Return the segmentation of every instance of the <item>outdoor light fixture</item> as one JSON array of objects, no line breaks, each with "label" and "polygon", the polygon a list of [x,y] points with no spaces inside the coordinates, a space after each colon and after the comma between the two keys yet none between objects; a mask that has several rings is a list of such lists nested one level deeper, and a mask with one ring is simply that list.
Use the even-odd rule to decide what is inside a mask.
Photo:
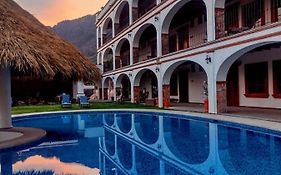
[{"label": "outdoor light fixture", "polygon": [[159,19],[159,17],[157,16],[155,16],[155,21],[158,21]]},{"label": "outdoor light fixture", "polygon": [[207,64],[211,63],[211,61],[212,61],[210,56],[208,55],[207,54],[205,60]]},{"label": "outdoor light fixture", "polygon": [[131,33],[128,33],[128,37],[131,37]]},{"label": "outdoor light fixture", "polygon": [[128,77],[132,77],[132,73],[127,74],[130,76]]},{"label": "outdoor light fixture", "polygon": [[114,78],[116,77],[112,77],[112,80],[116,79]]},{"label": "outdoor light fixture", "polygon": [[155,71],[156,69],[156,72],[158,72],[160,71],[159,67],[156,67]]}]

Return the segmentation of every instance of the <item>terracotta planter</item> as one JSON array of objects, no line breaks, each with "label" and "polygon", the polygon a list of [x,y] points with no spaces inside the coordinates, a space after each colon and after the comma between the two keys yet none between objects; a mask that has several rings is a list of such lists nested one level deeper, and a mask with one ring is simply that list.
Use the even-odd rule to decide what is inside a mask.
[{"label": "terracotta planter", "polygon": [[209,111],[208,107],[209,109],[208,99],[205,99],[204,102],[204,112],[207,113],[208,113],[208,109]]}]

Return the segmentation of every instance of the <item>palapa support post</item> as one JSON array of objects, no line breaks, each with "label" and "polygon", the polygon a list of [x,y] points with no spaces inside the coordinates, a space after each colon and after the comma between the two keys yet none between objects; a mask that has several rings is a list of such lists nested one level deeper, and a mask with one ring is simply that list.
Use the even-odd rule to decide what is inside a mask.
[{"label": "palapa support post", "polygon": [[9,128],[13,127],[12,126],[11,117],[11,102],[12,104],[11,95],[11,80],[10,69],[8,68],[2,68],[0,67],[0,107],[0,129]]}]

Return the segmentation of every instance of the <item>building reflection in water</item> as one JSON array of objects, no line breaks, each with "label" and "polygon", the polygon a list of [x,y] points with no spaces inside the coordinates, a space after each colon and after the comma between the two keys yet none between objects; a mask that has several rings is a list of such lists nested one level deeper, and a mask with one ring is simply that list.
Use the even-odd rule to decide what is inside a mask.
[{"label": "building reflection in water", "polygon": [[80,114],[78,115],[70,115],[52,116],[33,118],[16,121],[12,124],[15,126],[34,127],[45,129],[47,132],[47,136],[42,143],[34,147],[11,151],[0,154],[1,162],[1,169],[0,174],[7,175],[17,174],[15,175],[32,174],[41,175],[54,174],[58,175],[67,174],[83,175],[88,174],[98,175],[100,170],[98,169],[99,163],[98,159],[99,153],[98,149],[99,145],[99,138],[104,136],[104,130],[102,118],[102,115],[98,114],[91,115],[87,114]]},{"label": "building reflection in water", "polygon": [[76,115],[50,116],[30,119],[25,119],[14,123],[14,126],[38,127],[48,131],[47,139],[41,144],[31,148],[18,151],[9,152],[0,154],[1,162],[1,175],[10,175],[20,172],[50,172],[54,174],[93,174],[114,175],[143,175],[147,174],[160,175],[189,175],[193,174],[208,175],[242,175],[246,174],[265,175],[278,175],[281,171],[281,139],[279,135],[267,134],[262,130],[254,131],[252,127],[241,126],[237,124],[231,124],[231,126],[222,123],[203,121],[199,121],[194,118],[188,119],[181,116],[173,116],[144,113],[124,113],[120,112],[114,113],[108,113],[82,114]]},{"label": "building reflection in water", "polygon": [[[245,174],[270,175],[276,175],[281,172],[281,140],[280,136],[252,130],[248,127],[238,126],[228,126],[221,124],[204,121],[190,120],[182,118],[164,116],[157,116],[141,115],[137,113],[131,114],[131,118],[127,120],[120,119],[122,114],[116,115],[113,123],[118,124],[113,127],[105,123],[104,125],[105,133],[110,133],[100,138],[100,167],[102,174],[138,174],[185,175],[197,174],[208,175],[241,175]],[[116,150],[107,150],[108,147]]]}]

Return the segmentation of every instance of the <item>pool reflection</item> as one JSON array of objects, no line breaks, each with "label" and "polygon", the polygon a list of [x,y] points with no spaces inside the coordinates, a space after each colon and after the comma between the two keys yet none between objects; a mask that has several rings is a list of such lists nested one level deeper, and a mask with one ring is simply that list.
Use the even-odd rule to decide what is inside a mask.
[{"label": "pool reflection", "polygon": [[132,118],[131,116],[133,115],[126,113],[120,113],[122,114],[118,114],[116,115],[117,123],[119,128],[122,132],[127,133],[131,130],[132,126]]},{"label": "pool reflection", "polygon": [[78,115],[71,114],[67,115],[60,115],[52,116],[54,115],[43,116],[21,119],[14,119],[13,124],[14,126],[27,127],[35,127],[44,129],[47,131],[47,135],[41,144],[27,149],[10,151],[0,154],[1,160],[1,175],[10,175],[14,174],[17,175],[34,174],[38,175],[57,174],[68,174],[70,175],[75,174],[79,175],[90,174],[99,174],[99,161],[97,158],[99,154],[98,148],[99,146],[99,137],[104,137],[104,130],[103,126],[102,115],[98,114],[80,114]]},{"label": "pool reflection", "polygon": [[248,127],[239,126],[239,129],[210,122],[193,120],[184,118],[170,117],[165,115],[161,116],[154,116],[150,118],[146,115],[133,114],[130,120],[134,124],[130,135],[115,128],[105,127],[105,131],[106,129],[117,137],[117,154],[113,156],[107,154],[100,148],[101,155],[111,161],[117,171],[127,174],[142,174],[189,175],[193,174],[216,175],[243,175],[247,174],[266,175],[278,175],[281,171],[281,140],[279,136],[267,134],[262,132],[249,130]]},{"label": "pool reflection", "polygon": [[281,141],[280,137],[269,135],[262,133],[234,128],[219,126],[219,156],[222,163],[224,167],[228,174],[232,175],[241,174],[266,174],[275,175],[280,174],[281,170]]},{"label": "pool reflection", "polygon": [[[52,115],[21,119],[14,120],[13,126],[38,127],[47,130],[47,137],[41,144],[24,150],[15,150],[0,154],[1,166],[1,175],[8,175],[31,174],[35,172],[37,175],[48,174],[100,174],[122,174],[129,175],[133,174],[188,175],[194,174],[209,175],[242,175],[246,174],[265,175],[279,175],[281,171],[281,139],[279,135],[269,134],[261,131],[254,131],[252,127],[247,127],[234,124],[230,126],[223,123],[216,123],[174,116],[173,117],[163,114],[159,115],[146,113],[144,114],[139,113],[125,114],[123,119],[123,113],[95,113],[89,114]],[[110,120],[113,125],[107,125]]]},{"label": "pool reflection", "polygon": [[136,114],[135,117],[135,126],[136,132],[138,136],[144,143],[151,144],[155,143],[158,139],[159,135],[159,120],[158,116],[154,115],[146,115]]},{"label": "pool reflection", "polygon": [[176,157],[185,162],[191,164],[199,164],[204,162],[208,158],[209,152],[209,127],[207,122],[189,121],[191,120],[164,117],[164,136],[166,143],[170,150]]}]

